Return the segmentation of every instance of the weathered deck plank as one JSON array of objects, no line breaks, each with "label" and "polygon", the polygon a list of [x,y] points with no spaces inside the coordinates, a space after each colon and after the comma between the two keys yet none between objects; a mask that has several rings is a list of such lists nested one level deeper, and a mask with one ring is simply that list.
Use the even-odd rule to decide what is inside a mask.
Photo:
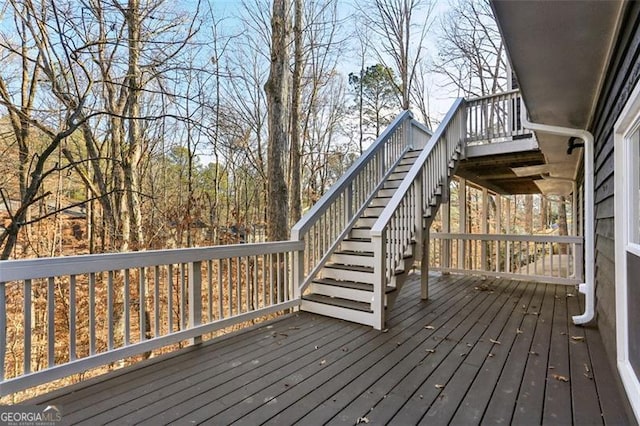
[{"label": "weathered deck plank", "polygon": [[[40,398],[32,402],[63,405],[65,423],[94,424],[186,424],[354,424],[362,417],[376,424],[522,424],[594,423],[617,424],[632,423],[626,416],[596,329],[571,325],[571,316],[581,312],[578,294],[570,287],[492,279],[455,276],[431,277],[431,300],[419,300],[419,283],[408,284],[389,316],[385,333],[367,327],[306,313],[295,314],[168,356],[164,356]],[[553,379],[553,373],[567,377],[569,382]]]}]

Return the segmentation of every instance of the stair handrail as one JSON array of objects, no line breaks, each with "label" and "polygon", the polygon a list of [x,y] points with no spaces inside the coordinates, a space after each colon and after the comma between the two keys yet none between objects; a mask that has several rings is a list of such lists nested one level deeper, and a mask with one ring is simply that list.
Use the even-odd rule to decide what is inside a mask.
[{"label": "stair handrail", "polygon": [[[402,111],[364,153],[351,165],[347,171],[293,227],[291,231],[291,241],[305,241],[304,249],[294,262],[294,289],[296,297],[300,296],[313,277],[324,264],[341,239],[345,237],[359,216],[382,185],[387,175],[410,147],[411,141],[406,135],[406,123],[410,123],[413,117],[409,110]],[[310,235],[318,223],[322,229],[317,230],[314,235]],[[328,219],[326,213],[332,211],[332,217]]]},{"label": "stair handrail", "polygon": [[381,327],[384,322],[384,296],[386,287],[414,239],[419,247],[422,242],[423,219],[430,202],[448,172],[449,163],[465,139],[466,131],[465,102],[463,98],[458,98],[454,103],[430,139],[389,202],[371,229],[370,233],[374,247],[374,271],[375,277],[373,310]]}]

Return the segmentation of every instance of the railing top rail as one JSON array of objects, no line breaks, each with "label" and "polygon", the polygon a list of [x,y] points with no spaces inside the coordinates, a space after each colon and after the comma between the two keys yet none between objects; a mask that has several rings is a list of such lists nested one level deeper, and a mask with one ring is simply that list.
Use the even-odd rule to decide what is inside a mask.
[{"label": "railing top rail", "polygon": [[444,133],[452,119],[455,115],[460,107],[464,102],[464,98],[458,98],[451,107],[442,122],[446,125],[440,125],[436,131],[432,134],[430,139],[421,153],[413,165],[374,225],[372,226],[371,233],[372,236],[380,236],[407,192],[420,172],[432,149]]},{"label": "railing top rail", "polygon": [[303,249],[303,241],[282,241],[276,242],[244,244],[162,250],[155,250],[135,252],[97,254],[59,257],[0,261],[0,283],[21,280],[80,274],[174,264],[186,263],[234,257],[279,253],[289,251],[298,251]]},{"label": "railing top rail", "polygon": [[312,207],[293,227],[291,231],[291,238],[295,240],[299,239],[299,235],[308,229],[312,224],[312,219],[320,212],[324,209],[325,205],[331,203],[341,192],[355,177],[360,170],[364,168],[369,159],[379,150],[391,133],[397,129],[407,118],[411,119],[412,115],[409,110],[405,110],[397,116],[394,120],[376,140],[349,168],[341,177]]},{"label": "railing top rail", "polygon": [[448,239],[471,240],[494,241],[511,241],[534,242],[542,243],[546,242],[559,243],[574,243],[579,244],[583,243],[583,237],[577,236],[536,235],[506,234],[470,234],[448,233],[431,233],[429,237],[433,238]]},{"label": "railing top rail", "polygon": [[512,90],[503,92],[495,93],[478,97],[471,98],[467,99],[467,103],[469,104],[488,99],[496,97],[518,94],[521,91],[518,89],[514,89]]}]

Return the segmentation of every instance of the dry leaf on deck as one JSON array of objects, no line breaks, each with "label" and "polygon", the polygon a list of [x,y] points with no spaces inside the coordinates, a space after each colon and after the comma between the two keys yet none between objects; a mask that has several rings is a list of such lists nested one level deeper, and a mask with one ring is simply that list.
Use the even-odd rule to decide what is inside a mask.
[{"label": "dry leaf on deck", "polygon": [[436,350],[434,349],[426,349],[426,352],[429,353],[435,353]]},{"label": "dry leaf on deck", "polygon": [[435,327],[431,325],[425,325],[424,328],[427,329],[431,330],[435,329]]},{"label": "dry leaf on deck", "polygon": [[585,337],[581,336],[571,336],[571,339],[575,341],[584,341],[585,339]]},{"label": "dry leaf on deck", "polygon": [[442,389],[446,386],[441,384],[437,384],[434,386],[438,389]]},{"label": "dry leaf on deck", "polygon": [[369,419],[366,417],[361,417],[357,419],[356,424],[366,423],[364,424],[369,423]]},{"label": "dry leaf on deck", "polygon": [[501,343],[500,341],[492,339],[489,339],[489,340],[491,343],[500,345]]},{"label": "dry leaf on deck", "polygon": [[564,382],[569,382],[569,378],[565,376],[557,374],[552,374],[552,377],[556,380]]}]

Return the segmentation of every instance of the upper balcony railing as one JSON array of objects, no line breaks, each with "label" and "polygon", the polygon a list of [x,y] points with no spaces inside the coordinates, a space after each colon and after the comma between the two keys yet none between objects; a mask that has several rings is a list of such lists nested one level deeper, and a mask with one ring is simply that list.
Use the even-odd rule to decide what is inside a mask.
[{"label": "upper balcony railing", "polygon": [[522,127],[520,120],[520,111],[524,106],[518,89],[506,92],[472,99],[466,101],[466,123],[467,131],[465,141],[468,145],[479,145],[512,140],[525,137],[533,133]]}]

